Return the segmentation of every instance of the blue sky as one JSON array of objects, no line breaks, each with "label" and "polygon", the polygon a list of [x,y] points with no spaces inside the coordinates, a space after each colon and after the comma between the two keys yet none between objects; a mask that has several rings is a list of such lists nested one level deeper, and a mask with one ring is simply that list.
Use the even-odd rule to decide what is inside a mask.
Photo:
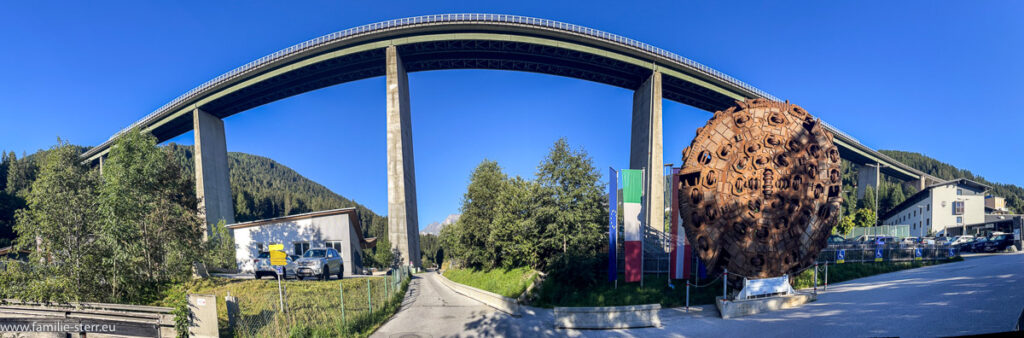
[{"label": "blue sky", "polygon": [[[470,2],[446,1],[329,2],[265,1],[227,2],[80,2],[6,1],[0,7],[0,149],[31,152],[51,146],[58,136],[75,144],[94,145],[187,90],[244,63],[305,40],[358,25],[407,16],[461,12],[520,14],[584,25],[640,40],[701,62],[803,107],[873,148],[917,151],[998,182],[1024,185],[1021,168],[1024,163],[1024,113],[1018,104],[1024,91],[1024,26],[1020,19],[1024,3],[1007,1],[935,2],[721,2],[560,2],[554,1]],[[628,166],[631,91],[599,84],[540,74],[474,70],[410,73],[413,128],[421,227],[457,211],[470,171],[484,158],[495,160],[510,174],[531,177],[550,145],[560,136],[587,150],[600,168]],[[331,87],[278,101],[225,119],[229,150],[267,156],[383,215],[386,211],[384,79],[376,78]],[[665,162],[679,164],[680,153],[711,113],[669,101],[664,102]],[[172,141],[191,145],[191,132]]]}]

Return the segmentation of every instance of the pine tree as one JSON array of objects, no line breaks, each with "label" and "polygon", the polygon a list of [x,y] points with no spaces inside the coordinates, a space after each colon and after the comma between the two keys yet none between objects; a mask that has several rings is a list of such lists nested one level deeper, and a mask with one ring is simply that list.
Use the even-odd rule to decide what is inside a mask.
[{"label": "pine tree", "polygon": [[876,201],[876,196],[874,188],[870,186],[865,189],[864,197],[860,201],[857,208],[864,208],[872,210],[876,210],[877,206]]}]

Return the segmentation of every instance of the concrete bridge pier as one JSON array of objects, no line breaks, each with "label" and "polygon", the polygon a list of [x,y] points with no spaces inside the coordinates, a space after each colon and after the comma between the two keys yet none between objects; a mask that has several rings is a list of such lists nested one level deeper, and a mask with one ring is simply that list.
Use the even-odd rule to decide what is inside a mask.
[{"label": "concrete bridge pier", "polygon": [[928,185],[928,183],[925,177],[922,177],[917,180],[911,181],[910,183],[917,188],[918,191],[923,191]]},{"label": "concrete bridge pier", "polygon": [[407,74],[396,47],[392,45],[386,48],[387,121],[388,219],[389,238],[392,249],[398,249],[400,263],[421,267],[418,226],[418,219],[410,110],[410,104]]},{"label": "concrete bridge pier", "polygon": [[866,164],[858,166],[857,175],[857,198],[860,199],[864,198],[866,187],[871,186],[875,192],[876,202],[878,198],[878,189],[881,177],[880,170],[880,165],[876,164]]},{"label": "concrete bridge pier", "polygon": [[[196,192],[199,202],[198,206],[200,217],[204,218],[206,225],[216,225],[220,220],[224,220],[227,224],[235,223],[231,190],[230,186],[224,125],[221,119],[199,109],[193,109],[193,121],[195,145],[194,149]],[[207,226],[202,237],[205,241],[212,230]]]},{"label": "concrete bridge pier", "polygon": [[634,93],[632,119],[630,153],[630,169],[645,169],[644,181],[644,196],[642,204],[642,212],[646,225],[664,232],[664,214],[663,145],[662,122],[662,73],[656,69],[640,86]]}]

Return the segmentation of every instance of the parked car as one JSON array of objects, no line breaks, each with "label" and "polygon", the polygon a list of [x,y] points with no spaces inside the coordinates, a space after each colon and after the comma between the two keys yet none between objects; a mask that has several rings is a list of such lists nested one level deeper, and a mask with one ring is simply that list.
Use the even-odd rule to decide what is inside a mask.
[{"label": "parked car", "polygon": [[969,243],[963,244],[961,251],[972,252],[982,252],[980,251],[984,246],[985,242],[987,242],[988,238],[980,237]]},{"label": "parked car", "polygon": [[344,264],[341,256],[334,248],[314,248],[306,251],[300,259],[296,261],[297,269],[296,275],[299,279],[306,277],[317,277],[323,280],[327,280],[332,274],[336,274],[339,280],[343,278]]},{"label": "parked car", "polygon": [[828,245],[843,244],[844,244],[846,240],[843,236],[837,235],[830,235],[827,240]]},{"label": "parked car", "polygon": [[975,240],[975,237],[972,235],[964,235],[960,236],[957,236],[952,239],[951,240],[949,244],[953,246],[958,246],[965,243],[969,243]]},{"label": "parked car", "polygon": [[984,243],[980,249],[980,252],[998,252],[1005,251],[1009,246],[1014,245],[1013,234],[1000,233],[998,234],[994,234],[986,241]]},{"label": "parked car", "polygon": [[894,244],[899,242],[899,239],[894,237],[884,236],[879,236],[874,239],[874,243],[877,245],[881,245]]},{"label": "parked car", "polygon": [[[254,260],[254,269],[255,279],[260,279],[264,276],[270,276],[277,278],[276,268],[270,264],[269,252],[261,252]],[[281,277],[282,279],[286,279],[290,276],[296,276],[296,266],[295,262],[297,257],[289,254],[286,258],[287,265],[284,268],[284,273]]]}]

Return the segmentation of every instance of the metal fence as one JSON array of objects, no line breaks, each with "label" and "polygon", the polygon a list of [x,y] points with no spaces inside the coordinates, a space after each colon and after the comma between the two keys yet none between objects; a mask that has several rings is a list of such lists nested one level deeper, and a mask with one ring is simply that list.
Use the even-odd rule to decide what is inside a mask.
[{"label": "metal fence", "polygon": [[947,245],[920,245],[898,244],[881,245],[867,244],[844,244],[840,245],[832,245],[824,249],[817,258],[818,264],[838,264],[841,259],[843,263],[868,262],[901,262],[924,261],[934,261],[950,259],[960,254],[958,247]]},{"label": "metal fence", "polygon": [[863,227],[854,227],[851,232],[846,238],[857,238],[864,235],[871,236],[886,236],[903,238],[906,237],[910,237],[910,225],[881,225],[883,226]]},{"label": "metal fence", "polygon": [[241,337],[278,337],[300,335],[311,332],[320,335],[340,336],[354,333],[359,325],[368,323],[375,311],[380,311],[399,296],[401,285],[411,277],[411,271],[407,266],[392,270],[392,274],[384,277],[349,278],[343,280],[326,282],[318,281],[282,283],[283,303],[279,296],[275,281],[274,288],[263,288],[257,292],[225,297],[228,324],[222,335]]}]

